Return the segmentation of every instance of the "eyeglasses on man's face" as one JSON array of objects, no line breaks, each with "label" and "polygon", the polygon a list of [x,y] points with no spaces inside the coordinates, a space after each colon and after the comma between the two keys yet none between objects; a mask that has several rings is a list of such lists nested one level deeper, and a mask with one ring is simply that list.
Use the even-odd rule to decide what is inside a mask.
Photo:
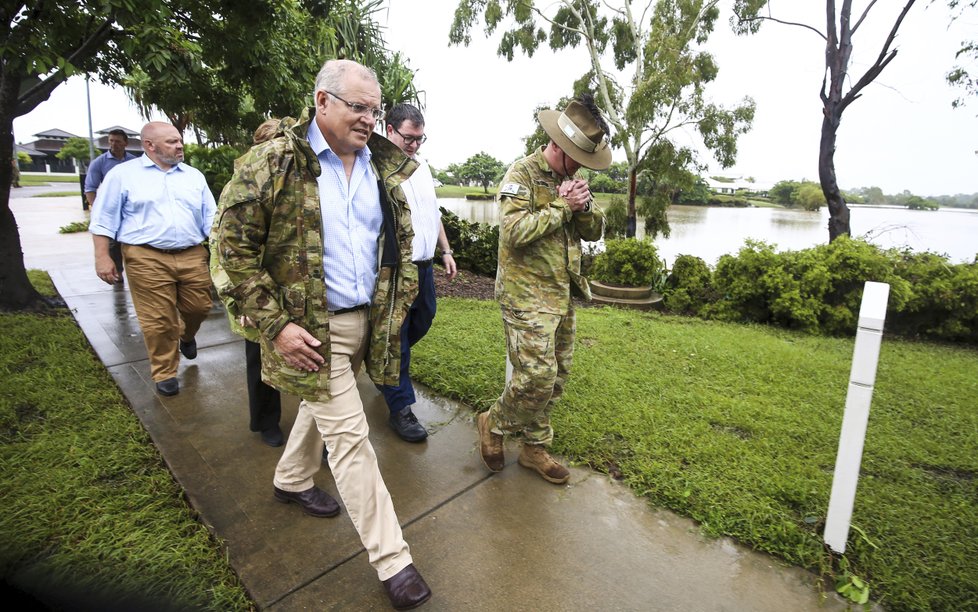
[{"label": "eyeglasses on man's face", "polygon": [[401,137],[407,146],[410,146],[416,144],[419,146],[427,141],[427,137],[424,133],[420,136],[406,136],[397,129],[392,126],[391,125],[391,129]]},{"label": "eyeglasses on man's face", "polygon": [[331,92],[323,90],[328,94],[339,100],[348,106],[349,109],[356,114],[370,116],[376,121],[380,121],[386,116],[386,111],[380,108],[372,107],[363,104],[350,102]]}]

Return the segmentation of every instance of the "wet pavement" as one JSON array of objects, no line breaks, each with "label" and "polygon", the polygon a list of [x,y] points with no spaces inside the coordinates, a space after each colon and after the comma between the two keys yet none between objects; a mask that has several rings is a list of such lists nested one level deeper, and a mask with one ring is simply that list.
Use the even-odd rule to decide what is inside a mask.
[{"label": "wet pavement", "polygon": [[[833,593],[820,594],[816,576],[727,540],[702,538],[694,522],[655,508],[603,474],[575,467],[568,485],[553,486],[515,463],[518,447],[508,445],[506,470],[491,476],[479,460],[473,409],[420,389],[415,412],[432,433],[425,444],[405,444],[387,427],[384,400],[363,374],[359,384],[370,426],[370,436],[416,565],[435,593],[424,610],[531,610],[766,611],[843,610],[848,606]],[[25,198],[30,194],[57,188],[23,188],[14,191],[11,205],[18,223],[27,267],[47,270],[92,345],[144,425],[202,520],[226,546],[231,564],[259,608],[270,610],[386,610],[390,606],[345,510],[335,519],[317,519],[303,514],[298,506],[278,504],[272,496],[272,477],[281,449],[266,446],[249,430],[243,341],[230,333],[224,312],[216,302],[197,338],[200,356],[179,366],[180,393],[173,397],[156,396],[140,331],[127,289],[107,286],[95,276],[90,234],[58,234],[59,226],[85,219],[79,197]],[[288,434],[295,416],[297,400],[285,395],[281,428]],[[339,498],[330,474],[324,467],[316,477],[316,484]]]}]

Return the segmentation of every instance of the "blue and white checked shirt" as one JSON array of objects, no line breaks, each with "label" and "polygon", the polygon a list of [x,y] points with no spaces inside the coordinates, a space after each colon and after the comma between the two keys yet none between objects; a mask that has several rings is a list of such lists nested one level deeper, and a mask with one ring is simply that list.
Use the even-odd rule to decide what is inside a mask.
[{"label": "blue and white checked shirt", "polygon": [[118,165],[109,172],[98,189],[91,216],[89,230],[92,234],[107,236],[125,244],[148,245],[162,249],[181,249],[200,244],[208,237],[216,211],[216,203],[202,173],[196,169],[181,163],[165,172],[145,155]]},{"label": "blue and white checked shirt", "polygon": [[371,153],[366,147],[357,152],[353,170],[348,184],[342,160],[332,152],[314,119],[308,129],[307,138],[321,165],[322,171],[318,179],[323,231],[324,255],[324,270],[329,310],[337,310],[369,303],[375,287],[378,268],[378,241],[383,222],[377,180],[370,165]]},{"label": "blue and white checked shirt", "polygon": [[87,170],[84,188],[84,192],[96,192],[107,173],[116,166],[131,160],[136,159],[136,156],[126,151],[122,160],[114,157],[111,153],[107,151],[92,161]]}]

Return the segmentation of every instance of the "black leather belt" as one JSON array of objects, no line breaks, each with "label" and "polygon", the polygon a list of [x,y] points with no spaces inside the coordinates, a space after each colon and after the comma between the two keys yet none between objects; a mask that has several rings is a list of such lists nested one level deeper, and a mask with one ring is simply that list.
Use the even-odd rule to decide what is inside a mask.
[{"label": "black leather belt", "polygon": [[428,259],[426,260],[416,261],[412,262],[419,268],[426,268],[431,266],[433,261],[432,259]]},{"label": "black leather belt", "polygon": [[351,307],[328,311],[329,316],[334,316],[354,312],[359,311],[368,308],[369,304],[365,304],[367,303]]},{"label": "black leather belt", "polygon": [[130,245],[138,247],[150,249],[161,253],[168,254],[177,254],[183,252],[187,250],[195,247],[200,245],[193,245],[186,247],[170,249],[166,249],[160,248],[147,244],[143,244],[141,245]]}]

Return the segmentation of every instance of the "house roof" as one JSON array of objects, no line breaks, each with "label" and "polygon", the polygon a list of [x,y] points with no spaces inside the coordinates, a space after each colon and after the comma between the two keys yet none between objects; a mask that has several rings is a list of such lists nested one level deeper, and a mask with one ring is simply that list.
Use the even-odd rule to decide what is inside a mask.
[{"label": "house roof", "polygon": [[116,129],[124,131],[130,138],[134,136],[139,136],[140,132],[131,130],[131,129],[118,125],[114,125],[95,132],[95,134],[104,135],[108,135],[109,132]]},{"label": "house roof", "polygon": [[23,152],[35,157],[42,157],[47,155],[47,154],[34,148],[33,143],[26,144],[15,144],[15,152]]},{"label": "house roof", "polygon": [[718,191],[722,189],[736,191],[741,189],[752,192],[763,192],[768,191],[773,187],[774,183],[769,181],[757,180],[752,180],[742,177],[722,177],[727,180],[719,181],[710,177],[703,178],[712,191]]},{"label": "house roof", "polygon": [[33,135],[39,139],[43,139],[66,140],[77,136],[74,134],[56,128],[35,134]]}]

